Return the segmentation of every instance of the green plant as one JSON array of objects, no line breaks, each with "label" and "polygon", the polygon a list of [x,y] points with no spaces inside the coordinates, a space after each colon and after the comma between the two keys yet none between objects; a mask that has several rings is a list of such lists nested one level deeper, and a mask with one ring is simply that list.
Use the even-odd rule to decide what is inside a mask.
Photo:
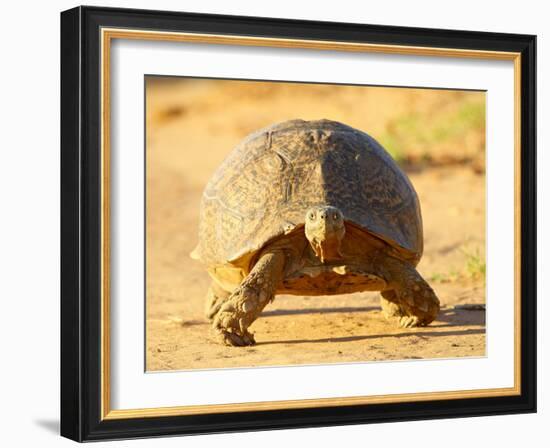
[{"label": "green plant", "polygon": [[421,155],[422,162],[431,162],[433,148],[443,144],[451,144],[457,146],[463,145],[465,136],[470,132],[483,132],[485,124],[485,102],[463,101],[457,107],[450,111],[443,112],[429,111],[418,113],[409,113],[396,117],[388,124],[384,133],[378,136],[379,141],[398,163],[408,162],[408,154]]},{"label": "green plant", "polygon": [[480,254],[479,249],[476,249],[474,252],[464,248],[460,250],[466,258],[466,271],[470,278],[475,279],[481,279],[485,280],[486,272],[486,263],[484,258]]},{"label": "green plant", "polygon": [[430,281],[441,283],[449,283],[453,281],[455,281],[460,278],[460,274],[455,270],[454,269],[446,273],[435,273],[431,275],[428,279]]}]

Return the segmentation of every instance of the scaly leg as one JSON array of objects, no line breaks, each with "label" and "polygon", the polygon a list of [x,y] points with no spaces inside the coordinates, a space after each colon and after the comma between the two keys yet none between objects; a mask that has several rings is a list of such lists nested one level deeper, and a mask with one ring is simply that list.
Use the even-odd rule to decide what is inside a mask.
[{"label": "scaly leg", "polygon": [[425,326],[432,322],[438,315],[440,308],[440,303],[435,293],[428,283],[422,278],[416,269],[406,262],[388,256],[384,261],[384,268],[388,271],[386,276],[388,280],[389,288],[382,292],[381,303],[384,315],[388,318],[394,317],[398,318],[400,326],[406,328],[420,326]]},{"label": "scaly leg", "polygon": [[256,319],[264,308],[273,298],[276,290],[284,275],[285,255],[281,250],[263,254],[249,274],[222,305],[214,318],[213,327],[226,345],[237,346],[245,346],[254,344],[255,342],[252,334],[248,332],[248,328]]}]

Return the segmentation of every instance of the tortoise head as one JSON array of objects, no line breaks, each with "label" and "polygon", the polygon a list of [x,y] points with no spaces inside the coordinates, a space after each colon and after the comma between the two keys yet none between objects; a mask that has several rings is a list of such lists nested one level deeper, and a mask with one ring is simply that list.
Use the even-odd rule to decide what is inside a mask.
[{"label": "tortoise head", "polygon": [[305,234],[313,250],[317,256],[323,262],[342,258],[341,247],[341,243],[345,234],[345,226],[342,212],[338,208],[327,205],[319,205],[311,208],[307,210],[305,218]]}]

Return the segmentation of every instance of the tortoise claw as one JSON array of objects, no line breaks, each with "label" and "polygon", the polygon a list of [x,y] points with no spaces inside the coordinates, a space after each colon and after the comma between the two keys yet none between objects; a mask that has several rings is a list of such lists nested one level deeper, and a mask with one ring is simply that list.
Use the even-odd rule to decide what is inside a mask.
[{"label": "tortoise claw", "polygon": [[254,345],[256,343],[253,335],[247,331],[242,334],[221,329],[217,329],[218,337],[224,344],[228,346],[241,347]]},{"label": "tortoise claw", "polygon": [[420,319],[416,316],[404,316],[399,319],[399,323],[400,327],[405,328],[411,328],[421,326],[420,321]]}]

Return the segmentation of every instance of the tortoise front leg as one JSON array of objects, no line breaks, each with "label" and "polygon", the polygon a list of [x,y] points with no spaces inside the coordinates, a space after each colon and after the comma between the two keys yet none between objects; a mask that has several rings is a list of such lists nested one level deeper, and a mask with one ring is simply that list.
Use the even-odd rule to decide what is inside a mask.
[{"label": "tortoise front leg", "polygon": [[281,251],[273,251],[262,255],[252,270],[235,291],[225,300],[214,318],[213,327],[224,343],[233,346],[245,346],[254,344],[255,342],[252,334],[248,332],[248,328],[257,318],[268,302],[272,300],[277,287],[283,278],[285,263],[285,254]]},{"label": "tortoise front leg", "polygon": [[440,308],[440,303],[438,298],[433,290],[430,286],[422,277],[415,268],[406,262],[388,256],[383,262],[389,286],[387,290],[382,291],[381,303],[383,312],[387,318],[396,317],[400,326],[406,328],[420,326],[425,326],[432,322],[438,315]]}]

